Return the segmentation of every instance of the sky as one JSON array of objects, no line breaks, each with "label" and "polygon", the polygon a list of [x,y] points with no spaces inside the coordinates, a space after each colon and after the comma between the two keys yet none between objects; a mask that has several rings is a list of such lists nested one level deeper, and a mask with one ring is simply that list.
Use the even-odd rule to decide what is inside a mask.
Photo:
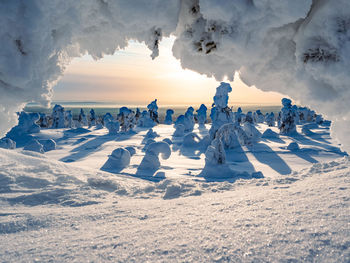
[{"label": "sky", "polygon": [[[214,78],[210,78],[190,70],[186,70],[182,68],[179,61],[173,57],[171,49],[174,37],[164,38],[160,44],[160,55],[153,61],[150,56],[151,52],[143,43],[131,41],[126,49],[118,51],[113,55],[109,55],[99,60],[95,61],[88,55],[73,60],[66,70],[65,74],[54,88],[53,101],[79,101],[112,102],[129,105],[144,105],[157,98],[158,104],[167,105],[211,104],[216,88],[219,84]],[[249,87],[242,82],[236,73],[235,81],[231,83],[233,90],[230,94],[229,104],[255,104],[280,105],[282,95],[275,92],[264,92],[254,87]]]}]

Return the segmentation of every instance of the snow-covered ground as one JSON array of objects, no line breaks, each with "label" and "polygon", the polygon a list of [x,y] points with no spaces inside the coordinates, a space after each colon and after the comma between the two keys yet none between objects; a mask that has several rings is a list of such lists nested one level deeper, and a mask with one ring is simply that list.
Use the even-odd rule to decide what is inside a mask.
[{"label": "snow-covered ground", "polygon": [[[243,177],[209,179],[199,176],[205,164],[203,149],[199,147],[184,147],[182,143],[183,137],[171,137],[175,129],[169,125],[158,125],[152,129],[161,136],[154,138],[157,142],[167,138],[173,140],[171,157],[165,160],[160,158],[161,167],[155,173],[137,170],[144,156],[144,139],[148,129],[135,127],[135,132],[108,136],[107,129],[44,129],[33,135],[38,139],[55,139],[58,149],[42,154],[19,149],[11,150],[0,149],[0,262],[52,262],[155,261],[169,262],[174,261],[293,262],[303,261],[314,262],[350,262],[350,222],[349,159],[329,136],[329,126],[320,126],[305,136],[298,125],[299,136],[264,139],[255,145],[226,151],[227,162],[234,171],[263,172],[261,178]],[[134,147],[136,152],[131,158],[129,166],[123,170],[111,172],[100,170],[113,150],[119,147]],[[194,132],[202,138],[208,134],[209,126],[199,129],[196,124]],[[286,149],[290,142],[297,142],[301,149],[293,150]],[[259,123],[258,129],[263,132],[268,126]]]}]

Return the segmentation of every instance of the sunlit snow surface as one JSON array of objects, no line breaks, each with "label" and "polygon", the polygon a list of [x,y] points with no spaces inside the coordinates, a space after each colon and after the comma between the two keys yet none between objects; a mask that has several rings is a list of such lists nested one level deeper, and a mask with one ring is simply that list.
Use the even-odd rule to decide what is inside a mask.
[{"label": "sunlit snow surface", "polygon": [[[349,235],[349,195],[349,160],[329,136],[329,127],[323,126],[313,130],[311,136],[300,135],[295,137],[280,136],[280,139],[265,139],[251,148],[227,150],[227,161],[233,169],[248,171],[261,171],[265,178],[236,178],[209,180],[198,176],[204,166],[204,155],[201,150],[181,147],[182,138],[172,138],[173,126],[159,125],[152,129],[160,135],[154,139],[159,142],[168,137],[175,143],[171,145],[172,153],[167,161],[160,158],[161,166],[155,173],[138,172],[137,168],[144,155],[142,142],[148,129],[136,129],[135,133],[110,136],[106,129],[73,130],[63,129],[43,130],[34,136],[41,139],[52,138],[57,141],[57,149],[44,154],[14,150],[0,150],[0,260],[6,262],[51,261],[55,262],[116,261],[196,261],[271,262],[275,261],[290,262],[302,261],[331,262],[350,262]],[[131,157],[130,166],[116,174],[99,170],[115,148],[129,146],[136,148],[136,154]],[[294,151],[286,150],[291,141],[297,142],[301,149]],[[208,133],[208,127],[199,130],[196,124],[194,131],[201,137]],[[260,124],[259,129],[263,132],[267,127]]]}]

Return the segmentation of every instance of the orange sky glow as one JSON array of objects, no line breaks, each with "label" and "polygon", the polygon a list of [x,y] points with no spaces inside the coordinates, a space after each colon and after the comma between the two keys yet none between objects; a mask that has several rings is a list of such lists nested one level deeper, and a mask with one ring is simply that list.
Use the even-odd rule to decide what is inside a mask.
[{"label": "orange sky glow", "polygon": [[[160,55],[154,61],[150,57],[150,52],[143,43],[131,42],[126,49],[117,52],[112,56],[107,56],[95,62],[89,55],[74,59],[67,69],[63,77],[54,88],[54,95],[53,100],[60,101],[82,101],[113,102],[130,105],[144,105],[157,97],[159,105],[198,105],[202,103],[211,104],[216,88],[219,84],[214,78],[210,78],[190,70],[182,69],[179,61],[174,58],[171,52],[171,48],[174,38],[163,39],[160,46]],[[242,82],[236,73],[235,81],[231,83],[233,90],[230,96],[229,104],[240,104],[256,103],[268,105],[279,105],[283,96],[275,92],[264,92],[254,87],[249,87]]]}]

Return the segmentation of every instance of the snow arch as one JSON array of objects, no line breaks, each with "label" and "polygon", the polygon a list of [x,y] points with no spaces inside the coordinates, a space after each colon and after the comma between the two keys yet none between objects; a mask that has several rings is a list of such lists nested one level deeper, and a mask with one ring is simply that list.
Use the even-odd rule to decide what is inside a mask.
[{"label": "snow arch", "polygon": [[304,104],[308,105],[335,121],[334,131],[348,151],[350,147],[350,140],[347,135],[350,125],[350,111],[348,105],[350,95],[350,2],[346,0],[282,0],[278,1],[262,0],[135,0],[86,0],[82,1],[66,0],[5,0],[0,2],[0,75],[0,134],[3,135],[16,121],[15,113],[27,102],[34,101],[45,104],[49,102],[53,86],[64,72],[65,67],[73,58],[87,53],[97,59],[106,54],[111,54],[127,45],[128,40],[133,39],[146,44],[150,48],[152,59],[158,55],[158,44],[162,37],[173,34],[177,37],[173,47],[173,55],[181,60],[182,66],[221,80],[225,75],[232,79],[235,71],[239,71],[242,79],[248,84],[254,84],[260,89],[278,91],[288,95]]}]

